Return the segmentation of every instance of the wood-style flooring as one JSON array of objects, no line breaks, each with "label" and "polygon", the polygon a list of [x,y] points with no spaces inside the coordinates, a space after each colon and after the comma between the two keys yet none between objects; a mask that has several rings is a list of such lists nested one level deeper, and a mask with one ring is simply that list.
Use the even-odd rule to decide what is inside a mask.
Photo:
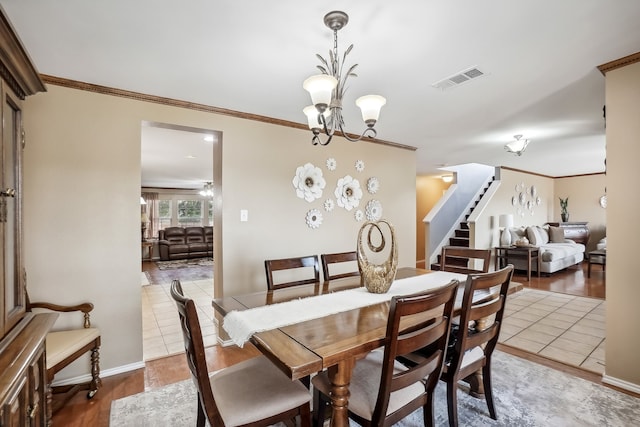
[{"label": "wood-style flooring", "polygon": [[[80,392],[69,401],[53,418],[53,426],[78,427],[90,426],[101,427],[109,427],[110,401],[183,380],[188,379],[190,375],[184,355],[182,354],[147,362],[145,368],[119,375],[103,378],[103,386],[92,400],[87,400],[84,393]],[[526,275],[518,271],[513,280],[533,288],[589,297],[605,298],[605,275],[600,266],[592,267],[591,278],[587,278],[586,263],[548,276],[533,277],[530,283],[526,281]],[[242,349],[233,346],[227,347],[214,346],[207,349],[207,359],[210,370],[220,369],[259,354],[257,350],[249,344]],[[531,360],[594,382],[601,383],[600,375],[576,368],[529,353],[498,344],[498,349]],[[162,272],[154,267],[154,263],[146,262],[145,269],[154,280],[177,279],[185,280],[197,273],[181,269]]]}]

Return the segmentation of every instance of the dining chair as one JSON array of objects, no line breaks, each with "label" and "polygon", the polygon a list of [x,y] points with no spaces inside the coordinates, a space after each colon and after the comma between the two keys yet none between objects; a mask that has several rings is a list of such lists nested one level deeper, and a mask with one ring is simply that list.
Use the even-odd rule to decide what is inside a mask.
[{"label": "dining chair", "polygon": [[[391,300],[383,349],[377,349],[367,354],[365,358],[357,361],[355,365],[349,387],[349,417],[362,426],[389,426],[399,421],[419,408],[423,408],[424,425],[434,426],[433,399],[433,392],[438,382],[443,365],[455,297],[460,282],[454,280],[441,288],[407,296],[394,296]],[[316,427],[322,427],[330,398],[331,384],[327,372],[323,371],[312,379],[314,387],[314,411],[318,412],[314,417]],[[424,347],[429,347],[431,351],[423,361],[410,368],[396,361],[397,357],[413,352]],[[419,316],[417,321],[415,314],[429,312],[428,315]]]},{"label": "dining chair", "polygon": [[[360,275],[357,265],[357,254],[355,250],[350,252],[322,254],[321,256],[321,260],[323,275],[325,281],[349,277],[354,277]],[[342,264],[339,266],[335,266],[335,274],[330,274],[330,265],[334,264]],[[353,264],[355,267],[355,271],[349,268]]]},{"label": "dining chair", "polygon": [[[464,274],[481,273],[486,273],[489,269],[489,263],[491,255],[491,249],[479,249],[456,246],[442,246],[440,262],[440,270]],[[481,267],[478,267],[477,263],[482,263]]]},{"label": "dining chair", "polygon": [[[50,387],[47,392],[47,399],[52,398],[52,413],[57,413],[79,390],[88,390],[86,395],[87,399],[92,399],[102,384],[100,376],[99,357],[99,351],[101,343],[101,333],[99,329],[91,326],[90,313],[94,307],[93,303],[87,302],[71,306],[55,304],[50,302],[31,302],[27,292],[26,299],[26,311],[47,311],[61,313],[69,313],[69,316],[77,316],[82,318],[82,323],[75,327],[60,328],[47,333],[45,346],[47,382],[51,385],[56,374],[66,367],[84,356],[89,355],[91,375],[90,381]],[[52,395],[57,395],[54,400]]]},{"label": "dining chair", "polygon": [[[317,255],[306,256],[280,259],[265,260],[265,267],[268,290],[274,290],[289,287],[307,284],[317,284],[320,282],[319,273],[319,263]],[[289,279],[295,279],[288,281],[278,281],[274,280],[274,272],[283,272],[280,278],[285,277]],[[284,270],[289,270],[285,274]]]},{"label": "dining chair", "polygon": [[288,421],[300,415],[300,427],[310,427],[311,422],[310,403],[311,395],[308,389],[300,382],[291,380],[263,355],[255,357],[211,373],[208,372],[202,335],[195,305],[192,299],[185,297],[179,280],[173,280],[171,286],[171,294],[176,303],[182,329],[188,366],[196,387],[198,400],[197,427],[203,427],[206,419],[211,426],[248,426],[255,427],[271,425],[281,421]]},{"label": "dining chair", "polygon": [[[491,418],[495,420],[497,417],[493,400],[491,378],[491,364],[492,354],[498,341],[509,286],[513,272],[513,265],[509,264],[504,268],[495,272],[470,274],[465,282],[459,325],[469,325],[465,328],[461,327],[455,335],[448,338],[456,343],[450,349],[440,379],[447,383],[447,391],[449,426],[458,426],[457,409],[457,381],[466,379],[474,375],[481,369],[485,398]],[[479,290],[481,294],[488,294],[474,301],[474,296]]]}]

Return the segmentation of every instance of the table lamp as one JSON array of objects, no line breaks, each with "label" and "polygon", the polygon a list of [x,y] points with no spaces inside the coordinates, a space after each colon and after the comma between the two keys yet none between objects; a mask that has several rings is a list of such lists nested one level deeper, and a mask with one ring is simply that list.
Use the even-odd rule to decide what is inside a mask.
[{"label": "table lamp", "polygon": [[511,243],[511,234],[509,229],[513,226],[514,222],[514,218],[512,214],[503,214],[499,216],[499,225],[502,229],[500,240],[500,246],[509,246]]}]

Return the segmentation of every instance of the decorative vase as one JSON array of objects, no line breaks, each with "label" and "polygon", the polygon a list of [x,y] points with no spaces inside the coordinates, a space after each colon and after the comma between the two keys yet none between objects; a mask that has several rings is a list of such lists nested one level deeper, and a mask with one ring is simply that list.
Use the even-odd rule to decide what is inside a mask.
[{"label": "decorative vase", "polygon": [[[376,293],[386,293],[389,289],[396,275],[398,260],[398,252],[397,248],[394,228],[390,223],[385,220],[380,220],[376,222],[366,222],[360,229],[358,234],[357,251],[357,259],[358,265],[364,285],[369,292]],[[391,241],[388,255],[381,264],[377,264],[369,260],[363,244],[363,234],[368,228],[367,237],[367,246],[370,252],[374,254],[380,253],[385,249],[386,245],[385,235],[380,227],[382,223],[388,227]],[[380,244],[376,246],[372,241],[372,232],[376,229],[380,236]]]},{"label": "decorative vase", "polygon": [[561,216],[562,222],[568,222],[569,220],[569,214],[567,213],[561,213]]}]

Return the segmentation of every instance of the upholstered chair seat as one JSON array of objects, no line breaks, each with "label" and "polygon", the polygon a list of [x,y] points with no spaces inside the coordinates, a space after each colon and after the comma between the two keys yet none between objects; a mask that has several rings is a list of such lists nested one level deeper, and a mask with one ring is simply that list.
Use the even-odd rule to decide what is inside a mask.
[{"label": "upholstered chair seat", "polygon": [[46,341],[46,356],[47,370],[55,366],[72,354],[81,349],[96,339],[100,337],[100,331],[96,328],[85,328],[81,329],[51,332],[47,334]]},{"label": "upholstered chair seat", "polygon": [[227,427],[238,426],[256,422],[296,408],[310,402],[310,395],[308,390],[300,381],[292,381],[287,377],[271,362],[264,356],[259,356],[212,373],[210,377],[211,388],[222,419]]}]

